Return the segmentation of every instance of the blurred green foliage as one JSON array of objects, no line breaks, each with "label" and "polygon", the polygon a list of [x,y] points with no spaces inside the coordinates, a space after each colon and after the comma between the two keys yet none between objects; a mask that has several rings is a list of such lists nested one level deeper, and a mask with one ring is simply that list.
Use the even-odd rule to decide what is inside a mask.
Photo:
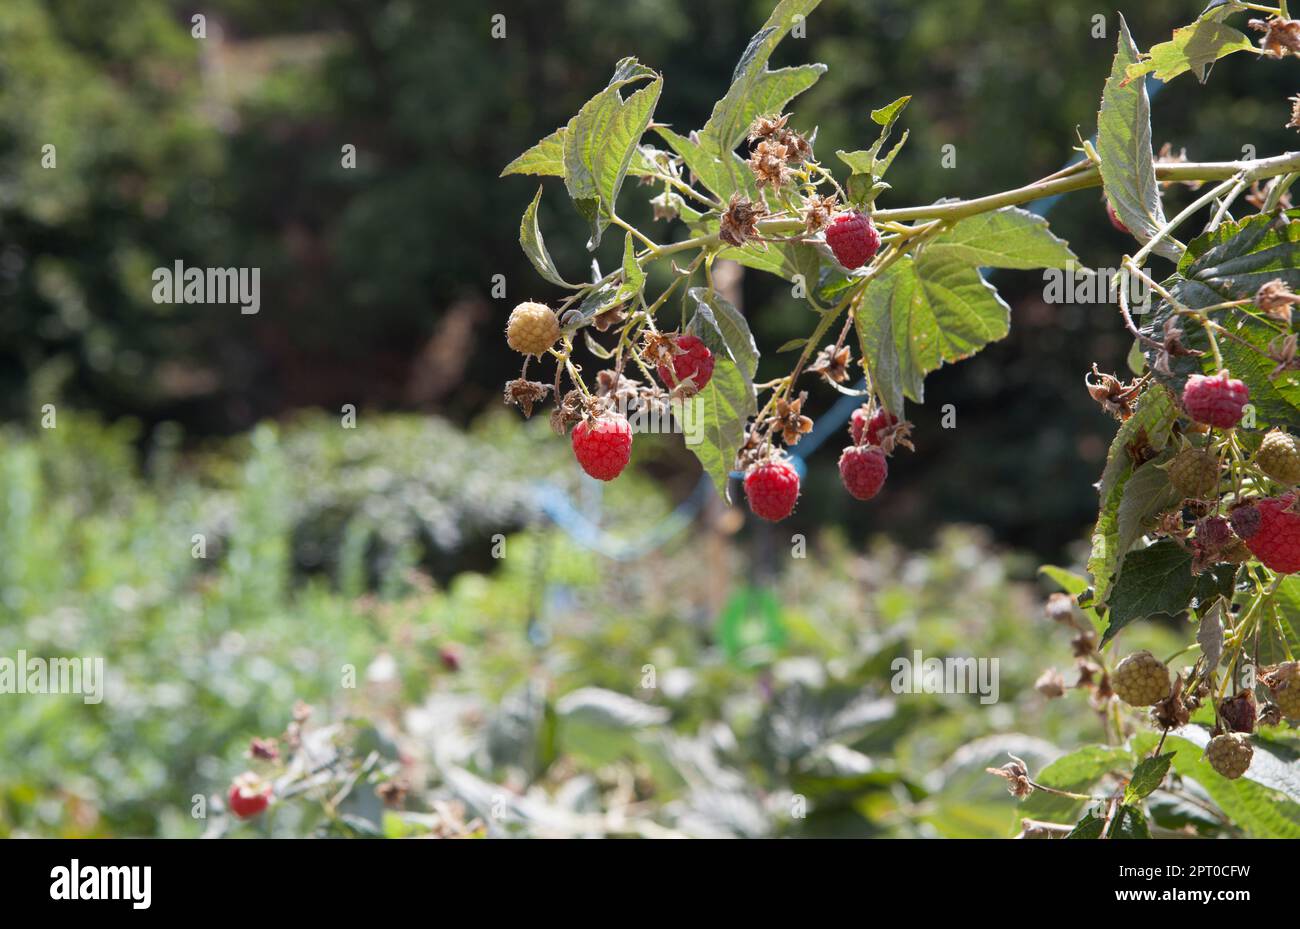
[{"label": "blurred green foliage", "polygon": [[[564,804],[586,783],[585,803],[612,809],[632,782],[646,818],[692,834],[1004,834],[1015,823],[1009,796],[980,766],[1000,763],[1007,749],[1045,760],[1061,745],[1101,738],[1101,727],[1078,698],[1048,703],[1031,686],[1047,664],[1069,665],[1068,638],[1041,616],[1037,592],[1010,578],[1025,567],[996,554],[977,532],[948,530],[928,553],[912,555],[881,539],[860,555],[832,532],[776,578],[706,521],[658,553],[621,565],[575,545],[497,491],[459,480],[486,464],[503,475],[546,459],[552,439],[497,418],[466,434],[436,419],[404,417],[368,421],[352,432],[320,416],[215,446],[196,458],[180,458],[174,434],[149,441],[144,472],[135,465],[136,428],[65,415],[55,429],[7,433],[0,445],[0,656],[102,656],[109,681],[103,703],[87,705],[76,695],[0,695],[0,835],[196,835],[210,827],[190,815],[194,795],[217,796],[242,768],[249,739],[283,732],[297,698],[315,705],[321,724],[353,720],[353,738],[375,746],[417,786],[405,808],[417,832],[439,798],[455,799],[486,819],[474,780],[504,784],[543,805]],[[983,707],[973,695],[893,695],[890,662],[917,649],[929,657],[998,657],[1000,702]],[[719,619],[733,594],[755,583],[779,603],[780,636],[730,658]],[[619,533],[662,518],[667,503],[651,485],[620,484],[605,492],[598,509]],[[515,520],[496,561],[432,583],[476,525],[505,526]],[[300,800],[282,804],[268,828],[275,834],[303,834],[319,828],[320,805]],[[1144,626],[1131,637],[1169,650],[1172,634]],[[790,816],[790,791],[809,797],[807,819]],[[943,787],[954,765],[973,776],[958,790]],[[555,826],[521,821],[507,828],[540,834]],[[442,536],[445,525],[467,534],[455,540]],[[435,468],[421,449],[439,448]]]}]

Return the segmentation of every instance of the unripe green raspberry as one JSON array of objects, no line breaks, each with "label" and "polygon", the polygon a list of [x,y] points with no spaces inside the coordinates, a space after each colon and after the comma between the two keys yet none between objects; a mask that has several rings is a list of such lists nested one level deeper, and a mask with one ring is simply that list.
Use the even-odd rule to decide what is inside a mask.
[{"label": "unripe green raspberry", "polygon": [[1291,485],[1300,484],[1300,445],[1294,437],[1287,433],[1279,430],[1272,430],[1265,436],[1256,457],[1257,464],[1270,478],[1283,484]]},{"label": "unripe green raspberry", "polygon": [[1168,464],[1167,471],[1171,484],[1184,498],[1203,498],[1212,495],[1219,485],[1219,460],[1212,454],[1202,449],[1190,447],[1178,453]]},{"label": "unripe green raspberry", "polygon": [[1148,651],[1142,650],[1129,655],[1118,664],[1112,677],[1112,685],[1115,692],[1125,703],[1137,707],[1154,705],[1170,694],[1170,679],[1167,667]]},{"label": "unripe green raspberry", "polygon": [[507,327],[507,340],[510,347],[523,354],[541,356],[560,338],[560,326],[556,314],[548,307],[542,304],[533,302],[525,302],[516,306],[510,315]]},{"label": "unripe green raspberry", "polygon": [[1206,759],[1214,770],[1226,778],[1235,779],[1244,774],[1249,767],[1253,756],[1253,747],[1248,736],[1242,733],[1229,733],[1216,736],[1210,740],[1205,750]]}]

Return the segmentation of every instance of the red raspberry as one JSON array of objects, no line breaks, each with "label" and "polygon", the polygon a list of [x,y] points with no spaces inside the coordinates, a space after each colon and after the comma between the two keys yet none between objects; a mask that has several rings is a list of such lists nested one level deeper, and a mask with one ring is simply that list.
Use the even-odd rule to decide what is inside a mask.
[{"label": "red raspberry", "polygon": [[770,521],[777,522],[789,516],[793,511],[799,494],[800,486],[798,473],[788,460],[774,459],[755,466],[749,470],[744,479],[744,488],[750,508],[757,516]]},{"label": "red raspberry", "polygon": [[620,414],[611,412],[592,420],[584,420],[575,427],[571,437],[572,447],[580,465],[588,475],[603,481],[613,480],[620,474],[629,461],[632,442],[632,431],[627,419]]},{"label": "red raspberry", "polygon": [[1243,540],[1250,551],[1260,562],[1273,571],[1284,574],[1300,572],[1300,514],[1291,512],[1289,508],[1295,500],[1295,494],[1287,494],[1280,497],[1260,499],[1251,504],[1234,509],[1229,517],[1234,529]]},{"label": "red raspberry", "polygon": [[839,468],[843,484],[852,496],[859,500],[869,500],[879,492],[887,477],[888,467],[886,457],[880,448],[872,446],[851,446],[844,449],[839,460]]},{"label": "red raspberry", "polygon": [[232,813],[240,819],[248,819],[259,815],[268,807],[273,788],[252,772],[246,772],[235,779],[228,794],[228,804]]},{"label": "red raspberry", "polygon": [[1248,389],[1240,380],[1230,379],[1226,370],[1214,376],[1193,375],[1188,378],[1182,394],[1183,405],[1189,416],[1195,421],[1222,429],[1232,428],[1240,421],[1243,409],[1249,398]]},{"label": "red raspberry", "polygon": [[704,388],[710,380],[714,369],[714,358],[712,353],[698,337],[691,335],[684,335],[676,338],[675,343],[679,353],[674,356],[671,371],[667,364],[660,364],[656,370],[660,379],[669,389],[674,389],[691,377],[691,383],[684,385],[681,392],[686,395],[693,394]]},{"label": "red raspberry", "polygon": [[898,419],[886,409],[881,408],[868,418],[866,406],[854,410],[851,419],[850,430],[855,445],[880,445],[880,432],[898,423]]},{"label": "red raspberry", "polygon": [[846,269],[853,270],[866,264],[877,252],[880,246],[880,236],[869,216],[855,212],[848,212],[837,215],[826,230],[825,239],[836,258]]}]

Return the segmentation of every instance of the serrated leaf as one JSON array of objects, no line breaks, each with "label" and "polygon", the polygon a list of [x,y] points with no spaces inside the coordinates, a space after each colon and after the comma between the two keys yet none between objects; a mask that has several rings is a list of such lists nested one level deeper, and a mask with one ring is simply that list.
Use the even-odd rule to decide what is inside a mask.
[{"label": "serrated leaf", "polygon": [[1069,839],[1101,839],[1105,825],[1105,821],[1089,812],[1077,823],[1075,827],[1065,838]]},{"label": "serrated leaf", "polygon": [[[1209,733],[1199,726],[1186,726],[1165,737],[1164,747],[1174,754],[1173,767],[1181,776],[1196,781],[1235,825],[1257,838],[1300,838],[1300,765],[1296,764],[1295,750],[1271,743],[1257,736],[1252,739],[1254,750],[1251,765],[1243,776],[1235,780],[1226,779],[1213,770],[1202,754],[1209,740]],[[1135,750],[1149,752],[1159,740],[1159,734],[1147,731],[1134,735]]]},{"label": "serrated leaf", "polygon": [[719,333],[723,342],[722,348],[748,380],[752,381],[756,373],[759,357],[759,351],[746,319],[732,304],[715,291],[710,291],[706,288],[698,287],[688,290],[688,297],[694,302],[696,315],[707,314],[708,321]]},{"label": "serrated leaf", "polygon": [[574,289],[581,285],[567,283],[559,273],[547,251],[537,218],[537,211],[543,189],[540,185],[537,192],[521,218],[519,240],[524,252],[540,275],[549,282],[562,287]]},{"label": "serrated leaf", "polygon": [[711,380],[692,400],[697,406],[700,423],[698,430],[700,441],[687,445],[700,461],[720,495],[729,500],[729,477],[737,454],[745,439],[745,428],[748,417],[757,411],[752,384],[729,358],[717,358]]},{"label": "serrated leaf", "polygon": [[910,102],[912,96],[908,95],[897,99],[884,107],[871,111],[870,116],[873,122],[887,130],[892,127],[903,111]]},{"label": "serrated leaf", "polygon": [[1192,555],[1171,539],[1162,539],[1150,547],[1128,553],[1123,560],[1123,567],[1110,598],[1109,624],[1103,639],[1103,644],[1111,639],[1123,628],[1134,621],[1155,616],[1176,617],[1188,608],[1193,595],[1194,579],[1191,573]]},{"label": "serrated leaf", "polygon": [[1044,218],[1014,207],[1002,209],[962,219],[951,228],[935,238],[926,247],[927,253],[938,252],[941,256],[979,267],[1018,269],[1050,268],[1065,269],[1077,265],[1078,261],[1066,242],[1053,234]]},{"label": "serrated leaf", "polygon": [[1245,34],[1234,28],[1213,19],[1204,19],[1174,31],[1171,41],[1155,45],[1136,62],[1126,69],[1126,81],[1132,81],[1150,73],[1163,82],[1188,71],[1194,72],[1201,83],[1205,83],[1209,67],[1218,60],[1238,51],[1255,51],[1255,46]]},{"label": "serrated leaf", "polygon": [[946,363],[958,361],[1008,334],[1009,308],[973,266],[940,252],[934,255],[927,248],[917,260],[907,255],[870,283],[856,314],[856,326],[876,389],[890,412],[901,413],[903,396],[922,403],[925,375]]},{"label": "serrated leaf", "polygon": [[1126,789],[1123,802],[1127,804],[1134,804],[1148,796],[1162,784],[1174,758],[1174,753],[1170,752],[1162,755],[1142,759],[1135,768],[1134,773]]},{"label": "serrated leaf", "polygon": [[[1102,777],[1112,770],[1125,769],[1132,763],[1132,754],[1125,749],[1109,746],[1091,745],[1082,747],[1057,759],[1042,769],[1034,779],[1038,783],[1058,790],[1081,794],[1088,792]],[[1020,812],[1024,817],[1055,822],[1067,821],[1076,815],[1085,801],[1041,791],[1034,791],[1021,805]]]},{"label": "serrated leaf", "polygon": [[825,64],[806,65],[769,71],[767,65],[774,49],[800,18],[805,18],[821,0],[781,0],[764,25],[753,37],[736,66],[731,84],[723,98],[716,104],[700,135],[702,145],[719,157],[735,149],[756,117],[780,113],[789,101],[813,85],[826,69]]},{"label": "serrated leaf", "polygon": [[779,354],[799,349],[804,347],[809,339],[805,337],[791,339],[779,347],[775,352]]},{"label": "serrated leaf", "polygon": [[710,192],[721,202],[726,203],[733,193],[738,192],[751,201],[760,199],[754,176],[745,163],[733,152],[728,151],[720,155],[681,135],[664,126],[654,126],[655,130],[682,160],[689,172]]},{"label": "serrated leaf", "polygon": [[1181,501],[1181,495],[1170,483],[1167,471],[1162,467],[1163,459],[1156,459],[1145,463],[1134,471],[1124,485],[1116,516],[1117,535],[1116,556],[1122,559],[1154,525],[1158,514],[1175,506]]},{"label": "serrated leaf", "polygon": [[1166,447],[1177,412],[1167,392],[1157,387],[1142,394],[1133,415],[1121,425],[1112,441],[1099,486],[1099,515],[1092,534],[1092,547],[1087,567],[1093,581],[1096,602],[1105,603],[1120,562],[1118,512],[1125,485],[1135,469],[1130,448],[1140,447],[1156,454]]},{"label": "serrated leaf", "polygon": [[565,127],[561,127],[537,143],[508,164],[501,172],[501,177],[513,174],[522,174],[564,177],[564,139]]},{"label": "serrated leaf", "polygon": [[1106,836],[1111,839],[1151,839],[1149,828],[1144,814],[1140,808],[1128,805],[1123,805],[1116,811]]},{"label": "serrated leaf", "polygon": [[564,180],[570,196],[578,210],[591,224],[592,236],[588,248],[594,250],[614,213],[614,204],[640,140],[648,127],[662,86],[662,79],[656,76],[647,86],[623,98],[620,90],[629,83],[649,78],[655,73],[632,59],[624,59],[617,67],[609,85],[585,104],[567,125],[563,134]]},{"label": "serrated leaf", "polygon": [[[1270,216],[1255,216],[1239,222],[1229,220],[1190,243],[1176,275],[1166,282],[1166,289],[1182,305],[1194,310],[1252,297],[1261,285],[1278,278],[1291,289],[1300,288],[1300,224],[1293,222],[1279,226]],[[1224,365],[1247,384],[1258,425],[1300,430],[1300,385],[1289,378],[1270,380],[1274,363],[1262,355],[1269,343],[1288,330],[1261,314],[1256,307],[1248,305],[1215,314],[1216,321],[1256,348],[1247,348],[1236,339],[1218,338]],[[1180,321],[1187,347],[1205,352],[1201,357],[1181,356],[1171,359],[1169,374],[1157,370],[1157,378],[1179,392],[1190,373],[1214,373],[1215,363],[1205,331],[1197,322],[1184,316]],[[1161,340],[1166,320],[1174,313],[1174,306],[1161,299],[1142,328],[1145,334]],[[1148,348],[1147,359],[1154,366],[1157,351]],[[1300,210],[1288,212],[1287,217],[1300,220]]]},{"label": "serrated leaf", "polygon": [[[1100,169],[1107,198],[1123,222],[1139,241],[1146,243],[1165,222],[1155,171],[1151,141],[1150,106],[1144,80],[1126,82],[1127,68],[1136,62],[1138,52],[1121,14],[1117,52],[1104,91],[1098,118],[1097,151],[1101,158]],[[1157,253],[1176,261],[1179,253],[1172,243],[1163,241],[1154,248]]]}]

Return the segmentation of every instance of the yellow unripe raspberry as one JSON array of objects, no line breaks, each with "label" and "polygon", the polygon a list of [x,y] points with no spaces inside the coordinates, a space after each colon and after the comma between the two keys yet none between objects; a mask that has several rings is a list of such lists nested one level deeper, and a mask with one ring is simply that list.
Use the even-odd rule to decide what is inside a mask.
[{"label": "yellow unripe raspberry", "polygon": [[1115,692],[1125,703],[1137,707],[1154,705],[1170,694],[1170,680],[1167,667],[1148,651],[1142,650],[1129,655],[1118,664],[1112,677],[1112,685]]},{"label": "yellow unripe raspberry", "polygon": [[1246,772],[1250,765],[1253,755],[1253,745],[1244,733],[1230,733],[1216,736],[1208,743],[1205,752],[1206,759],[1214,770],[1224,777],[1230,779],[1236,779]]},{"label": "yellow unripe raspberry", "polygon": [[511,348],[523,354],[540,356],[550,349],[560,337],[560,326],[556,314],[548,307],[542,304],[533,302],[525,302],[516,306],[510,315],[507,327],[507,342]]},{"label": "yellow unripe raspberry", "polygon": [[1282,663],[1266,681],[1275,702],[1286,718],[1293,720],[1300,720],[1300,665],[1293,661]]},{"label": "yellow unripe raspberry", "polygon": [[1300,443],[1288,433],[1277,430],[1268,433],[1263,440],[1256,458],[1259,467],[1271,478],[1280,483],[1290,485],[1300,484]]}]

